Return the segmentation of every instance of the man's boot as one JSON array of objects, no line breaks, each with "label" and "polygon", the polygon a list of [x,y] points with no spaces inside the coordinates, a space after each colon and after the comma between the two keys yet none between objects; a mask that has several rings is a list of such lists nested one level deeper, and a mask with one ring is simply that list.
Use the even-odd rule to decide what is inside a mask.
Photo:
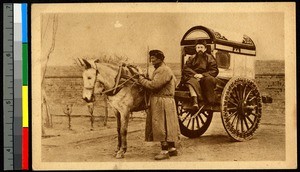
[{"label": "man's boot", "polygon": [[167,150],[163,150],[153,158],[156,160],[160,160],[169,159],[170,157],[169,152]]},{"label": "man's boot", "polygon": [[193,109],[198,109],[199,108],[198,103],[197,97],[195,96],[191,97],[193,98]]}]

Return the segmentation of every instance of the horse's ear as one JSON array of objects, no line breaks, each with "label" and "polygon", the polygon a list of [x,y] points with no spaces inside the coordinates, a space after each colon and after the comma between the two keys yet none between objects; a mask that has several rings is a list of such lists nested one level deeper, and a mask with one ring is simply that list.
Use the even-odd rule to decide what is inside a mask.
[{"label": "horse's ear", "polygon": [[91,68],[91,64],[87,61],[88,60],[82,59],[85,65],[84,64],[85,68],[86,69],[87,69]]},{"label": "horse's ear", "polygon": [[75,59],[76,64],[82,67],[84,67],[84,63],[81,58],[76,58],[78,59]]}]

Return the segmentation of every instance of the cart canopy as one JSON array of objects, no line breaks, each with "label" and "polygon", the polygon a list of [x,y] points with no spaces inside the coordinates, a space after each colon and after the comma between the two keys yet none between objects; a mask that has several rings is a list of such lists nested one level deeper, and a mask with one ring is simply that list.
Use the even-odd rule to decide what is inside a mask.
[{"label": "cart canopy", "polygon": [[196,40],[206,40],[207,44],[211,45],[212,50],[213,49],[225,51],[233,53],[254,56],[256,55],[256,48],[254,43],[251,38],[246,35],[239,35],[235,33],[228,35],[232,37],[227,38],[225,35],[221,35],[219,32],[215,31],[212,29],[202,26],[195,26],[188,30],[184,35],[181,41],[181,46],[185,47],[189,47],[194,45]]}]

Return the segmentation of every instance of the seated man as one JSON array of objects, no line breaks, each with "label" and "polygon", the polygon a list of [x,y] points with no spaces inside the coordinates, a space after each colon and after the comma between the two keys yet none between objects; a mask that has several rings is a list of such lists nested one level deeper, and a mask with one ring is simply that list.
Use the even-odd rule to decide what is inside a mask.
[{"label": "seated man", "polygon": [[216,86],[216,77],[219,72],[215,58],[207,52],[207,46],[205,40],[197,40],[195,46],[196,52],[196,56],[190,56],[183,68],[183,74],[182,78],[183,82],[187,84],[191,95],[193,99],[193,108],[199,108],[198,104],[198,100],[202,102],[205,101],[211,104],[215,103],[215,95],[214,90]]}]

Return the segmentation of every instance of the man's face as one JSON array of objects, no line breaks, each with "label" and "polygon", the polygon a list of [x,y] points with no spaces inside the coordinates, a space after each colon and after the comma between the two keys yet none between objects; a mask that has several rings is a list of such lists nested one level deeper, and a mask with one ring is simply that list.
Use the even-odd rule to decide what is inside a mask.
[{"label": "man's face", "polygon": [[208,49],[202,44],[197,44],[195,48],[197,53],[200,51],[203,53]]},{"label": "man's face", "polygon": [[162,62],[162,60],[154,56],[152,56],[151,55],[150,60],[152,64],[153,65],[154,65],[158,64]]}]

